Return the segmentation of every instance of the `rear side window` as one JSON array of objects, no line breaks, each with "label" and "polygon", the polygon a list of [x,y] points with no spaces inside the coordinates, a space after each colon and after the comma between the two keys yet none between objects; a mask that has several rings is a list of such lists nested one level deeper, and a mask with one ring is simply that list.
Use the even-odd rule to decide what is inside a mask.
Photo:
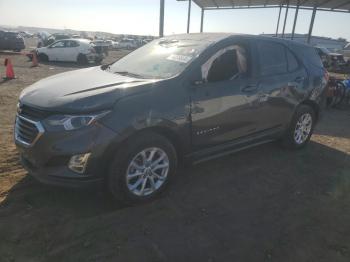
[{"label": "rear side window", "polygon": [[260,69],[261,75],[266,76],[287,73],[288,71],[288,65],[286,57],[285,48],[283,45],[271,42],[266,41],[262,41],[258,43],[258,47],[260,64]]},{"label": "rear side window", "polygon": [[297,70],[299,66],[298,62],[295,57],[294,54],[293,54],[287,49],[286,48],[286,52],[288,64],[288,70],[289,72],[293,72]]}]

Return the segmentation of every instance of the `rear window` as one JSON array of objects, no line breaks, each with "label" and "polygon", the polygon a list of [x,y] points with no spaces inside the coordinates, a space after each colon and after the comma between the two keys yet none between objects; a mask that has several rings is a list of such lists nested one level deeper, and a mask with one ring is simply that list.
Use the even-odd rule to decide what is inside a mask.
[{"label": "rear window", "polygon": [[258,47],[260,64],[260,69],[261,75],[265,76],[272,75],[287,73],[288,71],[288,66],[286,58],[285,48],[283,45],[271,42],[266,41],[262,41],[258,43]]}]

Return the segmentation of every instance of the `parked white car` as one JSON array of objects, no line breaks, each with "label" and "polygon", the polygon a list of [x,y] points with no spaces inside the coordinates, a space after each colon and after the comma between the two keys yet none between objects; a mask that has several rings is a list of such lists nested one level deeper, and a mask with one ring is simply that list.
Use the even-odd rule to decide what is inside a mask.
[{"label": "parked white car", "polygon": [[96,51],[94,44],[90,40],[84,39],[66,39],[62,40],[59,40],[55,42],[48,46],[39,48],[36,49],[38,57],[42,61],[55,61],[76,62],[80,64],[99,62],[103,59],[103,54]]},{"label": "parked white car", "polygon": [[135,40],[131,39],[122,39],[118,44],[118,48],[123,49],[136,49],[138,47]]}]

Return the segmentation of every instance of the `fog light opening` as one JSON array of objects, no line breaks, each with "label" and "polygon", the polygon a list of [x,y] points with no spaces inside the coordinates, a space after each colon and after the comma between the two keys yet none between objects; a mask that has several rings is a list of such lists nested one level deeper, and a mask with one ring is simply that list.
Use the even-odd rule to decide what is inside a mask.
[{"label": "fog light opening", "polygon": [[70,159],[70,160],[68,164],[69,169],[70,169],[75,172],[81,174],[83,174],[85,171],[89,157],[90,157],[91,153],[85,153],[87,154],[83,154],[73,155]]}]

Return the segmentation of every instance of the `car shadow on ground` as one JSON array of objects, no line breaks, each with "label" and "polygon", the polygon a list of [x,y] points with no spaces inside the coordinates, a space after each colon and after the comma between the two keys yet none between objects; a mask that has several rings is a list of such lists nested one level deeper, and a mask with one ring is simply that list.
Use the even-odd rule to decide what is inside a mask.
[{"label": "car shadow on ground", "polygon": [[[327,136],[331,138],[343,138],[350,139],[350,115],[349,106],[344,108],[328,108],[322,112],[322,120],[317,125],[314,132],[315,134],[320,135]],[[349,143],[349,141],[346,142]]]},{"label": "car shadow on ground", "polygon": [[137,206],[126,206],[114,203],[107,194],[93,191],[88,192],[65,190],[42,185],[27,176],[11,189],[0,208],[0,251],[4,258],[13,258],[20,261],[30,259],[37,261],[114,261],[118,258],[122,261],[310,261],[349,261],[350,247],[350,226],[348,222],[350,218],[350,180],[347,175],[350,171],[349,155],[312,141],[305,150],[289,151],[281,148],[272,143],[184,169],[177,177],[167,194],[155,201]]}]

